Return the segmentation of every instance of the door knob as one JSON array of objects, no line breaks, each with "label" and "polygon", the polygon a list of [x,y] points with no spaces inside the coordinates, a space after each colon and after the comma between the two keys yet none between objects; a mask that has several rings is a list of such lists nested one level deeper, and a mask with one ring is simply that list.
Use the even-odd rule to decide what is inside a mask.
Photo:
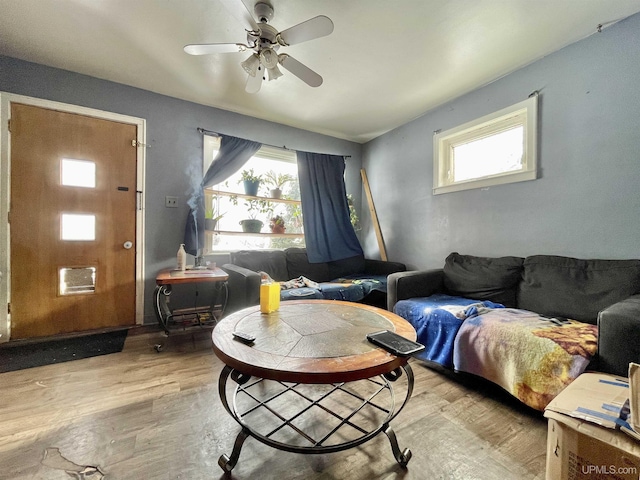
[{"label": "door knob", "polygon": [[131,249],[133,245],[134,244],[130,241],[126,241],[125,243],[124,241],[123,247],[126,249]]}]

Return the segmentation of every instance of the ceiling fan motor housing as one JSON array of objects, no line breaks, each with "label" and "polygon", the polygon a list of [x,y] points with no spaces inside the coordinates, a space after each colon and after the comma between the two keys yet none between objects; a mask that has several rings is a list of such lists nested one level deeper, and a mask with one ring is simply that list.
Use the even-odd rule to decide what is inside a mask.
[{"label": "ceiling fan motor housing", "polygon": [[254,12],[256,16],[261,23],[268,23],[273,17],[274,13],[274,9],[270,4],[263,2],[257,2],[254,8]]},{"label": "ceiling fan motor housing", "polygon": [[278,31],[270,25],[263,23],[260,26],[261,33],[259,38],[258,38],[250,33],[247,34],[247,40],[250,45],[255,45],[255,50],[258,52],[263,49],[267,48],[271,48],[275,50],[278,50],[280,46],[277,40]]}]

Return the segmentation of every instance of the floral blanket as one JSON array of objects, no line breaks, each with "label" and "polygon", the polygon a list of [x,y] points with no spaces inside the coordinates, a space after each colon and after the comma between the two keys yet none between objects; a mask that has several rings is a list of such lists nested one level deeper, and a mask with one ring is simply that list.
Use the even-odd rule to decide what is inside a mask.
[{"label": "floral blanket", "polygon": [[585,370],[597,348],[597,326],[571,320],[544,317],[529,311],[509,308],[478,310],[475,316],[469,316],[462,324],[455,339],[453,364],[456,370],[481,376],[499,385],[530,407],[542,411],[550,401]]}]

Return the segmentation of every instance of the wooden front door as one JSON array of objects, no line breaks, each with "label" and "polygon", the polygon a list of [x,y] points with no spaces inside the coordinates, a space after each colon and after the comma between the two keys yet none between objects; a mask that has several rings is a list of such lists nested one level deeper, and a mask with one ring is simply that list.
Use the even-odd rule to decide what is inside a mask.
[{"label": "wooden front door", "polygon": [[136,274],[136,148],[131,145],[137,134],[137,126],[87,116],[14,103],[11,108],[10,241],[11,286],[10,291],[11,339],[30,338],[135,324]]}]

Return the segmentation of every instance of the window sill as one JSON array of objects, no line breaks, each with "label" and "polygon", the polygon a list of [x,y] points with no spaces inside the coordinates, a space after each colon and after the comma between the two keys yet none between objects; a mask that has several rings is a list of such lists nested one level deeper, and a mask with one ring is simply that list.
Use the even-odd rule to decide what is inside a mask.
[{"label": "window sill", "polygon": [[484,188],[511,183],[533,180],[537,179],[537,173],[534,171],[526,171],[513,174],[486,178],[437,187],[433,188],[433,194],[435,195],[473,189]]},{"label": "window sill", "polygon": [[268,232],[253,233],[234,231],[222,231],[214,230],[216,231],[206,230],[207,233],[216,235],[235,236],[263,237],[289,238],[303,238],[305,234],[299,233],[286,233],[280,234]]}]

